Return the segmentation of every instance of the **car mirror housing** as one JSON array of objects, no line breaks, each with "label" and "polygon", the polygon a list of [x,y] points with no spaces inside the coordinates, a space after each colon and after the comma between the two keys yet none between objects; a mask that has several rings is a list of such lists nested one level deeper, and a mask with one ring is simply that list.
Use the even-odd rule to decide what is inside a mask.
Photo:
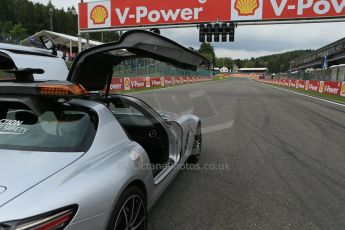
[{"label": "car mirror housing", "polygon": [[40,36],[39,38],[44,47],[49,50],[52,50],[53,54],[53,55],[57,55],[57,46],[55,42],[48,36],[44,35]]}]

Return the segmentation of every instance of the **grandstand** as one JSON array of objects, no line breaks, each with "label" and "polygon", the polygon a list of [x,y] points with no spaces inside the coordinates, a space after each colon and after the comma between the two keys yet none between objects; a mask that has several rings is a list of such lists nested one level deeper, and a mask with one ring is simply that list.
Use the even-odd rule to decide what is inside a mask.
[{"label": "grandstand", "polygon": [[325,46],[317,50],[312,53],[297,59],[293,60],[290,64],[291,72],[299,71],[303,71],[313,69],[323,69],[324,67],[325,59],[327,64],[326,68],[334,65],[345,64],[345,38],[339,40]]}]

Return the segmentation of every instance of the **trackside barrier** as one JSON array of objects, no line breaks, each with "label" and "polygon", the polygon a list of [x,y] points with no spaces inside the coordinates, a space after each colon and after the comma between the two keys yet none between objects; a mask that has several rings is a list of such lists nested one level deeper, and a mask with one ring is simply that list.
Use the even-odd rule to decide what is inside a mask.
[{"label": "trackside barrier", "polygon": [[229,74],[229,76],[234,77],[256,77],[256,75],[243,73],[231,73],[233,74]]},{"label": "trackside barrier", "polygon": [[110,85],[110,90],[113,91],[126,91],[140,89],[160,87],[167,87],[176,85],[193,84],[204,82],[212,81],[213,77],[211,76],[207,76],[209,77],[113,77],[111,87]]},{"label": "trackside barrier", "polygon": [[307,80],[303,80],[281,79],[275,79],[271,80],[267,79],[260,79],[256,78],[257,81],[275,85],[290,87],[291,88],[302,89],[306,91],[310,91],[317,92],[322,94],[326,94],[340,96],[345,97],[345,82],[329,81]]}]

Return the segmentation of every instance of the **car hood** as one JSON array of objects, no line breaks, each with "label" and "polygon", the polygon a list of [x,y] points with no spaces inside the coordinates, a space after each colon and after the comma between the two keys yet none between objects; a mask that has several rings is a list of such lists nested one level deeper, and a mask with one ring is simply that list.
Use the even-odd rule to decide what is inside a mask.
[{"label": "car hood", "polygon": [[75,161],[83,155],[83,153],[67,153],[39,152],[19,151],[9,150],[0,150],[1,173],[0,174],[0,207],[46,179],[64,168]]}]

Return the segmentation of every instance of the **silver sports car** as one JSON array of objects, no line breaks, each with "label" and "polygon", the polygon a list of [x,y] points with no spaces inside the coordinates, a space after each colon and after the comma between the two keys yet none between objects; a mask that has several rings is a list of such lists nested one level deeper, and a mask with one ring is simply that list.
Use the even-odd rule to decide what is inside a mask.
[{"label": "silver sports car", "polygon": [[[152,58],[183,69],[194,70],[205,62],[204,58],[198,54],[154,33],[143,31],[132,31],[123,35],[119,41],[88,49],[79,54],[73,64],[65,81],[43,80],[35,77],[50,71],[39,67],[39,57],[53,60],[54,56],[49,54],[30,51],[17,51],[13,49],[0,49],[0,68],[16,79],[8,79],[0,82],[0,230],[55,230],[142,229],[147,229],[147,213],[179,171],[178,165],[188,162],[194,163],[199,160],[201,149],[201,124],[199,118],[193,115],[179,116],[175,114],[162,112],[158,113],[144,102],[134,97],[122,95],[113,95],[109,93],[113,69],[120,61],[141,57]],[[17,55],[26,56],[37,61],[33,67],[22,65],[23,58],[16,60]],[[15,64],[21,63],[20,67]]]}]

